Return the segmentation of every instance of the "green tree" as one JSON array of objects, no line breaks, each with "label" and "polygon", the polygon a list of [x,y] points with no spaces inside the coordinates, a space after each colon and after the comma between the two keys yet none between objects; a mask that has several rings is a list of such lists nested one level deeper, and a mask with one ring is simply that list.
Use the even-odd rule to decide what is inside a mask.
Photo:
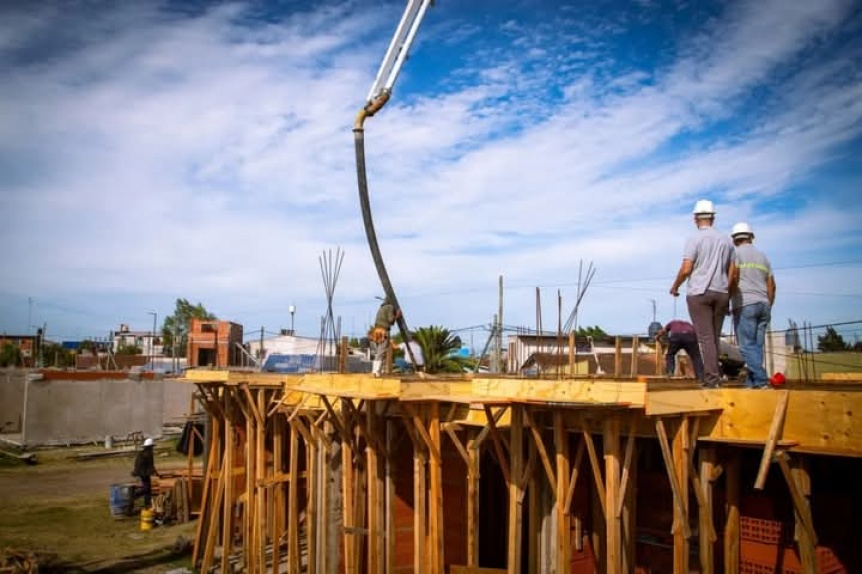
[{"label": "green tree", "polygon": [[176,357],[185,357],[190,323],[193,318],[202,320],[213,321],[218,319],[215,315],[207,311],[205,307],[200,303],[193,305],[185,298],[177,298],[174,313],[164,319],[161,334],[164,346],[164,354],[171,357],[176,349]]},{"label": "green tree", "polygon": [[824,335],[818,337],[818,341],[817,348],[822,352],[836,352],[850,350],[851,346],[846,343],[843,338],[832,326],[828,326]]},{"label": "green tree", "polygon": [[119,345],[115,353],[115,354],[119,356],[121,355],[125,356],[132,355],[138,355],[142,354],[142,349],[135,345],[131,345],[127,344],[125,345]]},{"label": "green tree", "polygon": [[15,345],[7,341],[0,350],[0,367],[13,367],[21,364],[21,353],[19,348]]},{"label": "green tree", "polygon": [[57,343],[45,342],[42,349],[43,360],[44,366],[52,366],[61,368],[75,366],[75,360],[74,355],[70,350],[66,349],[60,344]]},{"label": "green tree", "polygon": [[607,337],[607,333],[597,325],[593,326],[579,327],[575,335],[584,336],[590,336],[594,338],[594,339]]},{"label": "green tree", "polygon": [[432,325],[433,326],[418,328],[414,334],[414,338],[419,344],[422,349],[425,362],[426,373],[461,373],[468,362],[464,359],[453,355],[461,346],[460,338],[454,336],[448,329]]}]

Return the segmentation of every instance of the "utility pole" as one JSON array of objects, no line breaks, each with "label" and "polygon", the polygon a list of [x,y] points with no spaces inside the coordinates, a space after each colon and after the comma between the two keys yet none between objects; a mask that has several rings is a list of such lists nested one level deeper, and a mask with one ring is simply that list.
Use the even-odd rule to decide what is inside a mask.
[{"label": "utility pole", "polygon": [[150,367],[151,371],[155,371],[154,365],[155,353],[155,339],[157,324],[157,312],[151,311],[146,313],[153,316],[153,324],[150,341],[149,352],[149,357]]},{"label": "utility pole", "polygon": [[497,339],[496,350],[497,356],[496,360],[497,368],[496,372],[502,372],[502,347],[503,339],[502,335],[503,315],[503,276],[499,275],[499,295],[497,321],[497,334],[496,332]]},{"label": "utility pole", "polygon": [[260,333],[260,345],[258,353],[258,359],[259,367],[263,368],[264,354],[264,328],[265,327],[261,326]]}]

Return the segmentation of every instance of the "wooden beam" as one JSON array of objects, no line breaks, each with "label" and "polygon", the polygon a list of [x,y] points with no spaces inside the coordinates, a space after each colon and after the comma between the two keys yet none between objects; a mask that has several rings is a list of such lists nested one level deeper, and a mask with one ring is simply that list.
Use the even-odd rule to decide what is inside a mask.
[{"label": "wooden beam", "polygon": [[[496,426],[496,420],[492,414],[489,406],[486,404],[484,407],[490,432],[499,463],[505,480],[508,484],[513,479],[517,480],[518,476],[517,472],[511,475],[502,444],[502,440],[499,432]],[[515,407],[513,405],[512,412],[513,419]]]},{"label": "wooden beam", "polygon": [[725,480],[726,514],[724,534],[724,574],[739,574],[740,570],[740,502],[741,480],[741,454],[738,449],[734,448],[728,450],[728,458],[725,464]]},{"label": "wooden beam", "polygon": [[[811,493],[811,479],[805,459],[801,457],[796,457],[790,461],[790,475],[797,487],[800,497],[801,506],[797,510],[795,503],[795,537],[799,550],[804,574],[815,574],[818,570],[816,553],[817,539],[814,529],[809,498]],[[810,526],[810,530],[804,526],[806,521]]]},{"label": "wooden beam", "polygon": [[574,462],[571,468],[571,473],[568,484],[564,506],[564,513],[568,516],[571,512],[571,506],[575,489],[579,475],[579,471],[584,453],[586,440],[581,437],[579,441]]},{"label": "wooden beam", "polygon": [[[231,553],[233,536],[234,484],[233,470],[234,464],[234,450],[235,434],[233,422],[228,416],[225,420],[225,455],[223,471],[225,475],[224,486],[224,503],[222,527],[222,551],[220,568],[221,574],[226,574],[230,571],[229,564],[229,558]],[[229,412],[232,398],[230,389],[224,387],[224,402],[223,407],[225,413]]]},{"label": "wooden beam", "polygon": [[591,435],[586,429],[582,429],[582,434],[583,440],[586,446],[594,479],[596,490],[600,504],[603,510],[607,508],[604,482],[598,460],[594,443]]},{"label": "wooden beam", "polygon": [[[299,522],[299,491],[300,487],[298,479],[289,483],[288,490],[288,519],[287,523],[288,545],[288,571],[292,573],[300,573]],[[299,472],[299,434],[296,430],[295,426],[291,426],[289,437],[289,473],[293,476],[297,476]]]},{"label": "wooden beam", "polygon": [[[406,403],[401,406],[412,416],[414,425],[420,436],[425,443],[429,451],[432,461],[436,460],[438,464],[441,462],[441,455],[438,447],[434,443],[424,422],[416,413],[412,406]],[[439,434],[439,427],[437,431]]]},{"label": "wooden beam", "polygon": [[470,463],[470,456],[450,424],[444,423],[440,425],[450,438],[467,466],[469,467]]},{"label": "wooden beam", "polygon": [[796,518],[801,525],[802,529],[807,539],[806,544],[812,547],[818,544],[816,533],[814,529],[813,522],[808,501],[801,489],[790,467],[788,462],[789,458],[786,452],[778,452],[775,456],[783,474],[792,498]]},{"label": "wooden beam", "polygon": [[[665,426],[662,417],[655,418],[656,433],[663,457],[672,492],[675,509],[676,509],[675,516],[685,516],[681,488],[677,478],[677,474]],[[689,528],[686,520],[680,525],[675,520],[674,531],[681,526],[686,537],[689,536]]]},{"label": "wooden beam", "polygon": [[[523,513],[522,508],[523,488],[519,481],[508,480],[508,527],[507,550],[507,570],[509,574],[519,574],[521,567],[521,546]],[[511,479],[521,476],[523,457],[523,407],[512,405],[511,440]]]},{"label": "wooden beam", "polygon": [[528,408],[524,408],[524,414],[526,421],[529,426],[532,435],[549,484],[553,488],[555,484],[555,472],[546,449],[540,429],[536,425],[534,420]]},{"label": "wooden beam", "polygon": [[755,483],[754,488],[761,491],[764,488],[767,475],[775,447],[776,442],[780,437],[787,411],[789,399],[789,390],[782,390],[775,410],[758,472]]},{"label": "wooden beam", "polygon": [[634,452],[636,423],[632,418],[627,438],[621,478],[619,502],[616,511],[616,517],[621,516],[626,497],[627,488],[630,480],[633,452]]}]

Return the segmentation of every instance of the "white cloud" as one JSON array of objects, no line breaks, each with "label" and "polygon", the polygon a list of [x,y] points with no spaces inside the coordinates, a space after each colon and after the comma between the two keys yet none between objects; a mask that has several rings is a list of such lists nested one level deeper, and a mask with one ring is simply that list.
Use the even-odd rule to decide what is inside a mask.
[{"label": "white cloud", "polygon": [[[795,188],[816,186],[816,176],[858,140],[862,125],[862,79],[852,63],[858,44],[826,58],[817,55],[843,25],[847,2],[821,3],[749,2],[735,4],[699,32],[680,38],[675,62],[656,69],[632,69],[613,59],[584,29],[541,27],[509,20],[493,31],[465,21],[431,26],[417,49],[488,39],[443,85],[418,92],[399,91],[383,111],[366,122],[368,170],[375,224],[390,275],[413,325],[433,323],[455,327],[486,322],[496,310],[497,276],[506,277],[506,324],[535,325],[535,286],[542,286],[545,311],[556,307],[556,288],[562,289],[566,308],[573,303],[578,263],[594,261],[599,271],[582,309],[582,322],[622,331],[645,330],[655,298],[663,315],[672,313],[667,289],[677,268],[693,200],[706,195],[719,202],[721,228],[747,218],[774,263],[834,262],[861,245],[858,204],[842,205]],[[364,236],[357,199],[351,127],[398,14],[391,6],[382,15],[335,5],[265,24],[255,23],[239,3],[180,18],[143,4],[84,17],[43,9],[17,14],[13,26],[0,24],[0,61],[11,65],[0,91],[0,169],[0,243],[13,246],[1,262],[7,310],[28,295],[86,311],[109,299],[113,308],[93,311],[99,322],[66,312],[67,320],[106,331],[139,306],[170,312],[176,296],[199,300],[225,317],[255,325],[282,323],[287,304],[299,301],[298,327],[314,333],[325,305],[318,261],[321,251],[341,245],[346,253],[335,306],[361,331],[380,289]],[[822,270],[842,297],[822,297],[810,273],[779,274],[781,317],[859,315],[862,303],[840,278],[857,272],[838,266]],[[20,30],[49,31],[61,26],[70,31],[69,48],[25,65],[13,56],[37,49]],[[421,85],[422,70],[407,62],[408,86]],[[442,4],[434,18],[445,20]]]}]

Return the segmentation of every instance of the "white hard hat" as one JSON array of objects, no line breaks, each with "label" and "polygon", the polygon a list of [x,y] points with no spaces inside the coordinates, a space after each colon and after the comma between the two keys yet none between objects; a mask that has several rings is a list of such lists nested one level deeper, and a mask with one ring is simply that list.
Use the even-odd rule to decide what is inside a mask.
[{"label": "white hard hat", "polygon": [[712,201],[703,199],[697,201],[692,212],[695,215],[715,215],[715,210],[714,205]]},{"label": "white hard hat", "polygon": [[151,438],[146,438],[143,443],[143,445],[144,447],[153,446],[153,439]]},{"label": "white hard hat", "polygon": [[743,236],[747,236],[754,237],[754,233],[748,223],[741,222],[734,225],[731,232],[731,237]]}]

